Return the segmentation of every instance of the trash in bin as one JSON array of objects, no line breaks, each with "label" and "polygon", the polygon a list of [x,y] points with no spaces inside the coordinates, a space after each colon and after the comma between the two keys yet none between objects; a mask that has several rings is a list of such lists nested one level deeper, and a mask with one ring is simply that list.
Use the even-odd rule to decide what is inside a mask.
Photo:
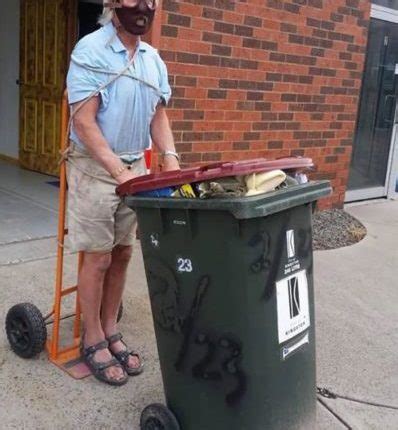
[{"label": "trash in bin", "polygon": [[198,190],[199,197],[203,199],[210,198],[224,198],[252,196],[269,192],[282,188],[299,184],[297,180],[280,170],[275,170],[271,171],[261,172],[242,176],[223,178],[211,181],[194,184],[194,188]]},{"label": "trash in bin", "polygon": [[174,192],[173,191],[172,197],[187,198],[196,198],[196,195],[194,190],[191,184],[184,184],[176,188]]},{"label": "trash in bin", "polygon": [[308,179],[307,175],[301,172],[297,172],[295,175],[295,178],[299,184],[303,184],[308,183]]},{"label": "trash in bin", "polygon": [[241,176],[278,169],[293,177],[297,171],[313,165],[310,159],[287,159],[282,160],[228,163],[154,175],[135,179],[118,187],[117,191],[127,205],[136,211],[141,235],[141,241],[167,407],[155,403],[144,410],[141,417],[141,429],[162,428],[166,430],[309,430],[315,428],[316,397],[315,392],[315,345],[311,216],[316,201],[331,192],[328,180],[282,187],[274,191],[249,197],[234,197],[223,199],[145,198],[132,195],[146,190],[212,181],[217,182],[220,178]]},{"label": "trash in bin", "polygon": [[[142,197],[175,197],[194,198],[199,197],[203,198],[240,197],[246,194],[255,195],[256,191],[263,192],[271,191],[285,181],[285,186],[291,185],[293,181],[286,181],[286,177],[289,172],[298,175],[304,169],[309,169],[314,166],[310,158],[285,158],[277,160],[254,159],[237,162],[221,162],[199,167],[167,172],[154,173],[130,180],[118,187],[117,191],[120,196],[129,195],[138,195]],[[285,173],[278,169],[283,165]]]},{"label": "trash in bin", "polygon": [[198,183],[196,186],[200,198],[204,199],[209,198],[220,198],[241,197],[245,195],[247,191],[246,187],[239,178],[233,177],[227,177],[205,182]]},{"label": "trash in bin", "polygon": [[164,197],[170,197],[172,196],[174,192],[174,188],[170,187],[163,187],[165,188],[161,188],[152,190],[142,191],[136,194],[139,196],[142,197],[153,197],[157,198]]},{"label": "trash in bin", "polygon": [[281,170],[272,170],[274,171],[267,172],[253,173],[245,177],[245,182],[247,189],[246,196],[251,196],[275,190],[278,186],[286,180],[287,175]]}]

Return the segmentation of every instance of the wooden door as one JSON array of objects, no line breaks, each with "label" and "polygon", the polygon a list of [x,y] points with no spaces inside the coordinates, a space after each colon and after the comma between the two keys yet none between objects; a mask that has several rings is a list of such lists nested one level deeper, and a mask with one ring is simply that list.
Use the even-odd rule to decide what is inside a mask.
[{"label": "wooden door", "polygon": [[58,174],[59,146],[62,95],[65,87],[65,81],[70,50],[76,34],[75,27],[77,9],[75,0],[21,0],[21,35],[20,58],[20,131],[19,158],[22,166],[29,169],[50,174]]}]

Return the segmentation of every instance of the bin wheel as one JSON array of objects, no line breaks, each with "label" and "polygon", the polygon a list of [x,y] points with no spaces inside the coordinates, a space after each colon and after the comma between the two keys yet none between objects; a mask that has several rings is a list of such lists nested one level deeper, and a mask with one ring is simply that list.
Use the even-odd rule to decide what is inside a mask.
[{"label": "bin wheel", "polygon": [[124,308],[123,306],[123,302],[121,302],[118,313],[117,318],[117,322],[121,322],[119,321],[121,320],[123,316],[123,312]]},{"label": "bin wheel", "polygon": [[146,407],[143,411],[141,415],[140,426],[141,430],[180,430],[180,427],[176,418],[172,412],[165,406],[161,404],[153,404]]},{"label": "bin wheel", "polygon": [[19,356],[23,358],[31,358],[43,351],[45,347],[47,336],[47,331],[44,319],[39,309],[34,305],[30,303],[21,303],[13,306],[8,312],[6,318],[6,331],[8,340],[13,351]]}]

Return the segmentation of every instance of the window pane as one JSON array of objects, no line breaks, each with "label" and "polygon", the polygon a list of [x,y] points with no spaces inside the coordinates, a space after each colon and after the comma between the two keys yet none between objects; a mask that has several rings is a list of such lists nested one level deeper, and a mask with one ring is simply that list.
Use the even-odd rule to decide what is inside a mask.
[{"label": "window pane", "polygon": [[398,0],[372,0],[372,3],[378,5],[398,10]]},{"label": "window pane", "polygon": [[354,142],[348,186],[350,190],[377,187],[381,187],[385,185],[392,131],[397,95],[395,68],[398,63],[398,24],[372,19],[370,24],[366,64],[362,87],[358,121]]}]

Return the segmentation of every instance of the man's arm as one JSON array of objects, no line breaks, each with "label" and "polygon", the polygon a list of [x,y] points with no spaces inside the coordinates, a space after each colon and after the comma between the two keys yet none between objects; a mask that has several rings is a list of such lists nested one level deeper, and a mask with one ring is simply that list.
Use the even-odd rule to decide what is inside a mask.
[{"label": "man's arm", "polygon": [[[167,151],[171,151],[175,152],[174,140],[166,110],[163,106],[159,105],[153,118],[151,124],[151,135],[153,143],[161,154]],[[171,155],[167,155],[163,157],[163,171],[179,170],[179,162],[175,156]]]},{"label": "man's arm", "polygon": [[[135,177],[131,171],[125,168],[125,166],[118,156],[111,150],[97,123],[96,118],[100,103],[98,95],[89,100],[82,108],[78,110],[73,119],[73,123],[74,129],[80,140],[84,143],[85,147],[92,157],[94,159],[107,170],[110,175],[120,184]],[[74,107],[78,104],[72,105],[72,112]]]}]

